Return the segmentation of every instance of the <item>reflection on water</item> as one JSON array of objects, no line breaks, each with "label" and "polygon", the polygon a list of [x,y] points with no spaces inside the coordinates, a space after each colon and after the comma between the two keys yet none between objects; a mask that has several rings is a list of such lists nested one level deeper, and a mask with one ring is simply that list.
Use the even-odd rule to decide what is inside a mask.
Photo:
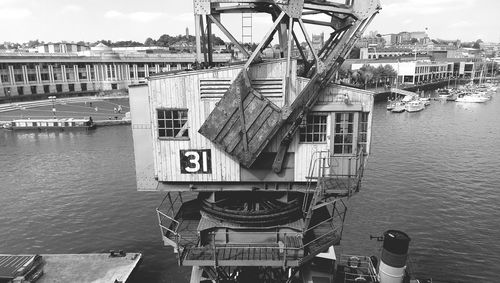
[{"label": "reflection on water", "polygon": [[[500,137],[500,95],[485,104],[464,104],[434,101],[424,112],[395,114],[385,110],[385,103],[376,104],[373,129],[373,147],[361,192],[349,200],[349,211],[340,252],[372,255],[380,253],[380,244],[369,240],[369,235],[379,235],[387,229],[401,229],[411,236],[411,267],[421,275],[449,282],[495,282],[500,265],[500,253],[498,221],[500,213],[496,206],[500,202],[499,175]],[[159,193],[136,193],[135,184],[131,132],[128,126],[117,126],[86,132],[16,132],[0,131],[0,185],[2,189],[0,197],[0,253],[65,253],[104,252],[110,249],[144,252],[144,261],[131,282],[188,282],[190,268],[177,268],[177,262],[171,249],[163,247],[154,212],[163,195]]]}]

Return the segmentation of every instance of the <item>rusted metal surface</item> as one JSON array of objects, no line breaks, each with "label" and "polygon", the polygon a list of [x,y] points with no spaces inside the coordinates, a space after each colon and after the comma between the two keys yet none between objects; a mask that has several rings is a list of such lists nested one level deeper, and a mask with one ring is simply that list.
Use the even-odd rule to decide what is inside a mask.
[{"label": "rusted metal surface", "polygon": [[[239,74],[201,127],[199,133],[206,137],[211,141],[221,146],[225,151],[238,158],[241,164],[249,168],[262,151],[269,141],[269,137],[277,131],[281,117],[281,112],[279,108],[267,98],[262,95],[251,86],[245,71],[243,70]],[[245,146],[245,134],[247,143]],[[246,123],[241,123],[243,119]]]}]

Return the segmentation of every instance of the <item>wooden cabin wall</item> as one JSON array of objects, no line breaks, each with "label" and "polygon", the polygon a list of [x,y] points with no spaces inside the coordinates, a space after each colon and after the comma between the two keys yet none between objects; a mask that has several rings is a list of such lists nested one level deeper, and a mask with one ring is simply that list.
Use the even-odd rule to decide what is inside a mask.
[{"label": "wooden cabin wall", "polygon": [[[370,144],[372,115],[371,111],[373,103],[373,96],[370,92],[339,85],[332,85],[321,92],[313,112],[327,113],[327,140],[323,143],[300,143],[298,132],[290,148],[291,151],[295,151],[295,181],[307,181],[306,177],[318,176],[318,164],[313,172],[310,172],[315,152],[332,150],[333,134],[333,124],[335,120],[335,114],[341,112],[354,112],[354,133],[358,133],[359,115],[363,112],[369,112],[368,145]],[[357,146],[358,135],[354,135],[353,147],[353,153],[346,155],[335,155],[332,160],[331,167],[332,173],[342,175],[355,174],[357,169],[356,154],[358,149]],[[297,94],[307,85],[309,80],[301,77],[297,78]],[[349,103],[345,103],[344,95],[349,95]]]},{"label": "wooden cabin wall", "polygon": [[[161,75],[155,76],[150,79],[149,89],[153,140],[156,172],[159,181],[172,182],[239,182],[242,170],[238,161],[197,132],[231,83],[241,70],[241,66],[224,68],[195,71],[171,75]],[[332,126],[336,112],[370,112],[373,102],[373,97],[370,92],[337,85],[333,85],[322,92],[313,111],[328,113],[327,124],[327,140],[323,143],[299,143],[299,137],[297,133],[289,148],[289,152],[293,154],[294,160],[291,164],[294,168],[294,180],[298,182],[306,181],[313,153],[317,151],[326,151],[331,150],[332,134]],[[285,76],[286,60],[281,60],[250,66],[249,75],[255,88],[279,107],[283,106],[283,94],[285,90]],[[171,140],[159,139],[157,109],[188,109],[189,140]],[[181,174],[180,161],[180,150],[200,150],[211,149],[212,174]],[[292,72],[290,97],[292,102],[309,81],[296,76],[296,61],[292,61]],[[348,174],[349,158],[353,158],[357,149],[353,148],[353,155],[337,156],[337,165],[334,169],[337,174]],[[268,152],[276,152],[284,132],[280,131],[264,151]],[[355,171],[355,159],[352,160],[350,171],[353,175]],[[344,103],[344,94],[349,95],[349,103]],[[370,144],[371,132],[369,127],[368,144]],[[371,126],[371,112],[368,119]]]},{"label": "wooden cabin wall", "polygon": [[[199,79],[208,77],[214,74],[196,73],[194,75],[174,76],[167,79],[152,80],[150,85],[153,96],[152,102],[153,106],[153,122],[158,120],[156,109],[166,108],[183,109],[188,109],[189,140],[163,140],[158,138],[158,130],[154,131],[154,139],[156,142],[158,155],[158,176],[161,181],[192,182],[227,181],[239,181],[239,163],[228,154],[216,147],[208,140],[197,132],[206,118],[210,113],[216,103],[213,99],[201,100],[199,94]],[[180,150],[200,150],[203,149],[211,149],[211,166],[212,170],[211,174],[182,174],[180,166]],[[225,70],[217,74],[226,77],[235,77],[236,70]]]},{"label": "wooden cabin wall", "polygon": [[153,123],[150,116],[151,112],[149,100],[149,90],[147,85],[136,85],[129,88],[130,109],[132,120],[132,132],[134,147],[135,166],[137,189],[140,191],[152,191],[156,190],[158,185],[156,180],[157,176],[156,165],[157,161],[155,143],[152,137],[152,131],[151,131]]},{"label": "wooden cabin wall", "polygon": [[[214,181],[231,182],[240,181],[240,166],[238,161],[200,134],[198,130],[212,111],[224,92],[219,90],[211,90],[211,84],[217,84],[228,87],[240,72],[241,66],[236,67],[216,69],[184,73],[176,75],[152,77],[150,81],[151,107],[151,118],[154,123],[153,135],[157,173],[159,181],[186,182],[209,182]],[[157,109],[188,109],[189,140],[175,140],[159,139],[158,134],[158,122]],[[181,174],[180,161],[180,150],[197,150],[200,149],[210,149],[212,174]],[[251,79],[256,80],[260,79],[264,82],[268,79],[275,81],[280,80],[281,88],[285,87],[282,76],[286,61],[278,61],[278,62],[259,64],[251,67],[249,73]],[[270,95],[264,94],[278,105],[282,103],[282,97],[271,90]],[[200,91],[200,81],[208,86],[205,97]],[[282,88],[279,93],[283,93]]]}]

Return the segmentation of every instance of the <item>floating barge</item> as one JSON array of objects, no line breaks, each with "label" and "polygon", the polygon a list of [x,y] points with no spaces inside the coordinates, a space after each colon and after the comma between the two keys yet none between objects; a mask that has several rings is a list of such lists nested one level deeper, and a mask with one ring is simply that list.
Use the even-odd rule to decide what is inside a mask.
[{"label": "floating barge", "polygon": [[94,129],[96,126],[91,117],[87,118],[81,119],[70,118],[52,119],[22,119],[14,120],[10,123],[4,125],[4,128],[12,130],[74,130],[72,129],[81,130],[85,130]]},{"label": "floating barge", "polygon": [[118,253],[113,252],[104,254],[57,254],[35,255],[5,255],[0,254],[0,282],[4,283],[17,282],[35,282],[39,283],[58,282],[126,282],[141,260],[143,254],[137,253]]}]

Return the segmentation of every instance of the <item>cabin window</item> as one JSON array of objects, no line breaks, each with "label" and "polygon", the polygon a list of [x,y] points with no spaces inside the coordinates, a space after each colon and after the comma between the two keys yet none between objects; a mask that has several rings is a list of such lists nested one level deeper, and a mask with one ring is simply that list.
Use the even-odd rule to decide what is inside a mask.
[{"label": "cabin window", "polygon": [[188,131],[188,125],[187,121],[188,115],[188,109],[158,109],[158,129],[160,138],[169,138],[184,139],[189,138]]},{"label": "cabin window", "polygon": [[351,154],[353,150],[353,142],[354,120],[354,113],[335,113],[335,119],[334,150],[334,154]]},{"label": "cabin window", "polygon": [[368,127],[368,117],[369,113],[365,112],[360,113],[359,126],[359,135],[358,142],[360,147],[362,147],[363,153],[367,153]]},{"label": "cabin window", "polygon": [[327,115],[323,114],[310,114],[306,116],[305,123],[300,128],[299,134],[300,136],[300,142],[307,143],[326,143],[327,125]]}]

